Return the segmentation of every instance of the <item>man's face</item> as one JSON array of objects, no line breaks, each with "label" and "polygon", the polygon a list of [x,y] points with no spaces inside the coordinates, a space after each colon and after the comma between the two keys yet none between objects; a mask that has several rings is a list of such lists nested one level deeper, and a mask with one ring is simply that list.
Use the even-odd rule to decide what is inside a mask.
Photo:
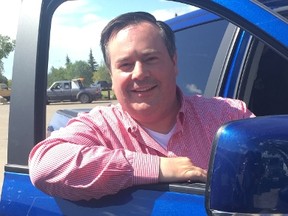
[{"label": "man's face", "polygon": [[157,27],[145,22],[139,24],[130,26],[120,31],[111,38],[109,42],[108,49],[110,59],[113,88],[119,102],[122,106],[132,117],[140,122],[154,121],[158,118],[162,119],[161,115],[167,115],[171,110],[169,109],[175,108],[176,96],[176,76],[178,72],[176,62],[176,55],[171,59]]}]

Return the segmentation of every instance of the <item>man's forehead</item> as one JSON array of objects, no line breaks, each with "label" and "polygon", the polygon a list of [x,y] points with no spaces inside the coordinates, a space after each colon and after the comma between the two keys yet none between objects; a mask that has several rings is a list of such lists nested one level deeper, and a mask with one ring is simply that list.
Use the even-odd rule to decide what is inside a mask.
[{"label": "man's forehead", "polygon": [[121,34],[128,34],[130,30],[141,28],[153,29],[157,29],[157,31],[159,27],[156,25],[152,23],[145,21],[141,21],[143,22],[132,23],[122,28],[117,28],[113,30],[109,40],[110,42],[113,39],[117,36]]}]

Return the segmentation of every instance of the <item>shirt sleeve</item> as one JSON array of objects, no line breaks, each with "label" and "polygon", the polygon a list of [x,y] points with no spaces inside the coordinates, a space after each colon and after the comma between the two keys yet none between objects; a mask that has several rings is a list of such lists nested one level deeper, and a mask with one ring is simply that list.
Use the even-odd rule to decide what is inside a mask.
[{"label": "shirt sleeve", "polygon": [[[248,118],[252,118],[255,117],[254,113],[251,112],[247,107],[246,103],[240,100],[235,99],[231,99],[227,98],[225,99],[224,99],[229,105],[228,110],[225,112],[229,113],[233,113],[234,115],[233,120]],[[235,110],[236,108],[237,112],[235,112]]]},{"label": "shirt sleeve", "polygon": [[115,194],[120,190],[134,185],[155,183],[158,182],[159,168],[159,157],[138,152],[129,151],[122,148],[113,149],[101,144],[106,141],[101,135],[90,128],[82,122],[77,121],[64,128],[54,132],[50,137],[36,145],[29,154],[29,163],[30,177],[32,182],[36,187],[50,195],[71,200],[84,200],[97,199],[110,194]]}]

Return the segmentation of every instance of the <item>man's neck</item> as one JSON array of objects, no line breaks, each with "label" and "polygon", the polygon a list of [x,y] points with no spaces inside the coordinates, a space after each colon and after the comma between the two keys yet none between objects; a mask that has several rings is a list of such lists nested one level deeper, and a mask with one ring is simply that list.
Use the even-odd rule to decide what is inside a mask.
[{"label": "man's neck", "polygon": [[174,127],[177,121],[177,117],[180,109],[181,107],[181,99],[178,97],[176,97],[175,101],[168,111],[159,117],[159,119],[157,119],[153,122],[140,123],[140,125],[151,130],[159,133],[166,134]]}]

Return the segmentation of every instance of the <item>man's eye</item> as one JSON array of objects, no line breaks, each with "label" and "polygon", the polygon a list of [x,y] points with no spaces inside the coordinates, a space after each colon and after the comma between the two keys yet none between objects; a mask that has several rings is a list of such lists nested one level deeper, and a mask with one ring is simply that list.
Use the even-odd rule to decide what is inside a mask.
[{"label": "man's eye", "polygon": [[153,56],[154,57],[150,57],[146,59],[146,62],[149,63],[153,63],[157,61],[159,59],[157,57]]},{"label": "man's eye", "polygon": [[131,63],[122,63],[122,65],[121,63],[119,67],[122,71],[126,71],[131,69],[132,67],[133,69],[133,64]]},{"label": "man's eye", "polygon": [[131,65],[131,63],[125,63],[121,64],[121,67],[126,67]]}]

